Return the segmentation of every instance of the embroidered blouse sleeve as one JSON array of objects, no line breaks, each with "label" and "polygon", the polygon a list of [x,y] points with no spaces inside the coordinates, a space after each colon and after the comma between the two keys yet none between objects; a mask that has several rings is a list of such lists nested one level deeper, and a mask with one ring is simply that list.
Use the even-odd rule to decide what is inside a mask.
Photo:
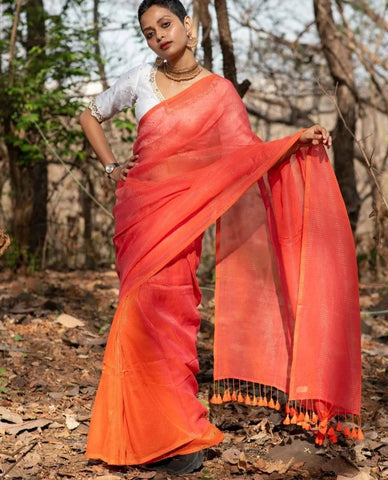
[{"label": "embroidered blouse sleeve", "polygon": [[89,107],[91,113],[100,123],[109,119],[124,109],[132,107],[136,103],[137,97],[136,92],[140,74],[141,66],[132,69],[126,72],[108,89],[98,95],[90,102]]}]

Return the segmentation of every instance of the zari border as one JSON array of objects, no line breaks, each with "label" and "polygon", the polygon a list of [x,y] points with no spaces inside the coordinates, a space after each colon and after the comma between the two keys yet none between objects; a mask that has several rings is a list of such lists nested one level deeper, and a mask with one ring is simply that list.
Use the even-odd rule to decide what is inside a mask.
[{"label": "zari border", "polygon": [[157,66],[155,62],[151,67],[150,71],[150,75],[149,78],[150,84],[155,95],[160,102],[164,102],[165,98],[160,90],[157,85],[156,80]]},{"label": "zari border", "polygon": [[91,113],[92,116],[96,118],[99,123],[102,123],[104,120],[104,118],[100,113],[97,106],[94,101],[93,99],[89,104],[88,107],[90,109]]}]

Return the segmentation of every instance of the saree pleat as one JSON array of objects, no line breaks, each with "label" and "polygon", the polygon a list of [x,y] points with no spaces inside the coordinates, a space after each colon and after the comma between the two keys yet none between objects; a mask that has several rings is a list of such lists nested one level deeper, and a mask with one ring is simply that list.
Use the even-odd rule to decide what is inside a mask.
[{"label": "saree pleat", "polygon": [[199,370],[196,347],[196,340],[200,322],[197,306],[201,296],[195,277],[201,250],[201,236],[158,273],[124,298],[119,304],[108,340],[104,357],[102,375],[94,407],[86,456],[104,460],[111,464],[138,464],[161,459],[168,453],[172,456],[178,447],[180,454],[193,452],[220,442],[224,436],[207,420],[207,409],[196,397],[198,388],[195,376]]},{"label": "saree pleat", "polygon": [[113,464],[138,464],[199,450],[219,443],[224,436],[208,421],[206,408],[196,399],[198,363],[195,345],[200,319],[197,309],[200,293],[195,276],[204,230],[217,220],[216,315],[214,376],[228,386],[229,379],[263,385],[283,391],[306,407],[311,403],[322,420],[338,413],[359,414],[360,380],[359,312],[354,245],[342,200],[324,147],[304,147],[280,164],[280,160],[297,141],[301,133],[272,142],[262,142],[252,132],[245,108],[232,85],[215,74],[196,82],[193,86],[150,110],[141,120],[134,152],[139,155],[138,163],[118,186],[114,213],[116,222],[115,243],[118,274],[120,278],[120,301],[112,326],[104,358],[102,375],[93,411],[87,450],[87,457],[101,459]]}]

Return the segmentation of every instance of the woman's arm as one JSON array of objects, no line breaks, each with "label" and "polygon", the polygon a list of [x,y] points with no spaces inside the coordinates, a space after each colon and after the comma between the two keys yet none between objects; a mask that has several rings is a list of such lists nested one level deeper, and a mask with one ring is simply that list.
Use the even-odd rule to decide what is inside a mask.
[{"label": "woman's arm", "polygon": [[109,146],[106,137],[100,124],[95,117],[91,115],[91,111],[87,109],[80,115],[80,122],[83,129],[88,140],[97,156],[104,167],[109,164],[117,161],[114,156],[114,155]]},{"label": "woman's arm", "polygon": [[[104,167],[109,164],[118,162],[117,161],[109,145],[106,137],[101,125],[91,113],[90,109],[86,109],[80,116],[80,122],[86,136],[98,158]],[[122,166],[115,168],[109,177],[116,181],[125,179],[130,168],[135,165],[134,161],[138,156],[132,156],[129,161]]]}]

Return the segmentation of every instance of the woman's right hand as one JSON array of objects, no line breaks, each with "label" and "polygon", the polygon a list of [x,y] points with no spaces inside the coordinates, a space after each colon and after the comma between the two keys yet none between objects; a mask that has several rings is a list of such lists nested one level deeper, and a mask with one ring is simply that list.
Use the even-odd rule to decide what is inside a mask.
[{"label": "woman's right hand", "polygon": [[137,164],[136,159],[137,161],[138,155],[132,155],[128,161],[127,161],[119,167],[118,167],[110,174],[110,178],[117,182],[117,181],[121,180],[125,181],[130,170],[132,168]]}]

